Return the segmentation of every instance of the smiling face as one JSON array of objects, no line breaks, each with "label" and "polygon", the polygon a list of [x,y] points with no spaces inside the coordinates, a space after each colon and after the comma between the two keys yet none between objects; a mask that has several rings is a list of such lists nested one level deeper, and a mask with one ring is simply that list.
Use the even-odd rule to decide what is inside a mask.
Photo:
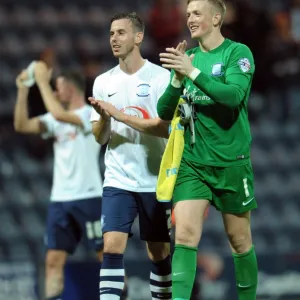
[{"label": "smiling face", "polygon": [[120,19],[112,22],[110,32],[110,43],[113,54],[115,57],[123,59],[127,57],[129,53],[131,53],[136,46],[138,47],[142,41],[143,36],[143,32],[137,32],[132,24],[131,20],[127,19]]},{"label": "smiling face", "polygon": [[222,21],[222,17],[221,13],[217,11],[213,5],[206,0],[198,0],[189,2],[187,9],[187,25],[190,31],[192,39],[200,40],[206,36],[212,33],[215,29],[220,27]]}]

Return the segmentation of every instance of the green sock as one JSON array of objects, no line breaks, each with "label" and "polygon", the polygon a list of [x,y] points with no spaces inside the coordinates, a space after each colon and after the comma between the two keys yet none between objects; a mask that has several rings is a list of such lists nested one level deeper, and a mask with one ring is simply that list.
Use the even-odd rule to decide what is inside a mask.
[{"label": "green sock", "polygon": [[191,296],[193,286],[197,267],[197,254],[198,248],[192,247],[176,244],[175,249],[172,260],[172,300],[189,300]]},{"label": "green sock", "polygon": [[238,294],[238,300],[256,300],[256,292],[258,280],[258,269],[255,251],[253,245],[250,250],[243,254],[237,254],[233,253],[234,262],[235,268],[235,273],[236,283]]}]

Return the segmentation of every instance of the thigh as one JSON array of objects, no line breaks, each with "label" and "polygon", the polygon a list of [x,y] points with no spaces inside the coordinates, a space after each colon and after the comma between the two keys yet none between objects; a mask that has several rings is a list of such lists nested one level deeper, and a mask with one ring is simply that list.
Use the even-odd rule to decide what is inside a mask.
[{"label": "thigh", "polygon": [[141,239],[146,241],[153,242],[170,242],[171,218],[171,202],[158,202],[156,198],[156,192],[152,193],[135,193],[136,200],[137,200],[139,216],[140,236]]},{"label": "thigh", "polygon": [[103,234],[107,232],[121,232],[130,234],[132,225],[137,215],[138,211],[137,203],[135,198],[132,192],[112,187],[105,187],[103,191],[102,202],[102,209],[101,222],[102,230]]},{"label": "thigh", "polygon": [[50,202],[48,209],[47,223],[46,232],[46,237],[45,242],[48,249],[58,250],[62,250],[67,252],[71,255],[75,250],[77,245],[80,239],[80,229],[77,225],[75,221],[68,213],[65,206],[65,202]]},{"label": "thigh", "polygon": [[81,234],[85,245],[94,250],[97,251],[101,250],[103,247],[103,242],[101,226],[101,197],[96,198],[91,198],[73,201],[70,205],[68,209],[69,214],[73,217],[76,222],[81,229]]},{"label": "thigh", "polygon": [[254,180],[253,171],[251,163],[241,166],[228,167],[224,168],[220,168],[215,171],[216,188],[213,189],[213,204],[216,208],[224,213],[240,214],[251,210],[257,208],[257,203],[254,194]]},{"label": "thigh", "polygon": [[211,190],[206,181],[206,175],[207,171],[205,166],[195,165],[195,164],[186,160],[182,159],[180,167],[178,173],[173,195],[173,205],[179,201],[188,200],[196,200],[205,199],[210,201],[212,198],[212,194]]}]

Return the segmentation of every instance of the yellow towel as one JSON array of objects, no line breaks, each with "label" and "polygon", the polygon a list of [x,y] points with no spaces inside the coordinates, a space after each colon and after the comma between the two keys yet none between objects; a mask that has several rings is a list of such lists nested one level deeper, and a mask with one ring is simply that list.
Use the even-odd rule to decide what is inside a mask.
[{"label": "yellow towel", "polygon": [[157,200],[160,202],[168,202],[172,200],[173,193],[181,160],[184,147],[184,127],[180,123],[180,118],[178,110],[178,105],[185,102],[181,97],[180,99],[171,122],[171,132],[161,162],[156,191]]}]

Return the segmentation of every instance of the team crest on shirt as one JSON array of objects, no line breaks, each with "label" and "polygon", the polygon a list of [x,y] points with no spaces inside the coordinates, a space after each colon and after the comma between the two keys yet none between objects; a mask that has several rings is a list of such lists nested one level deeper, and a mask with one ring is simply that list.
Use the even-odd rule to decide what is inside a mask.
[{"label": "team crest on shirt", "polygon": [[137,93],[136,93],[138,97],[145,97],[149,96],[150,86],[148,83],[142,83],[137,86]]},{"label": "team crest on shirt", "polygon": [[215,76],[223,76],[224,74],[224,68],[223,70],[224,64],[222,63],[217,63],[213,65],[212,68],[212,74],[210,75]]},{"label": "team crest on shirt", "polygon": [[251,67],[251,66],[250,62],[248,58],[241,58],[238,62],[238,64],[242,72],[246,73],[246,72],[250,71]]}]

